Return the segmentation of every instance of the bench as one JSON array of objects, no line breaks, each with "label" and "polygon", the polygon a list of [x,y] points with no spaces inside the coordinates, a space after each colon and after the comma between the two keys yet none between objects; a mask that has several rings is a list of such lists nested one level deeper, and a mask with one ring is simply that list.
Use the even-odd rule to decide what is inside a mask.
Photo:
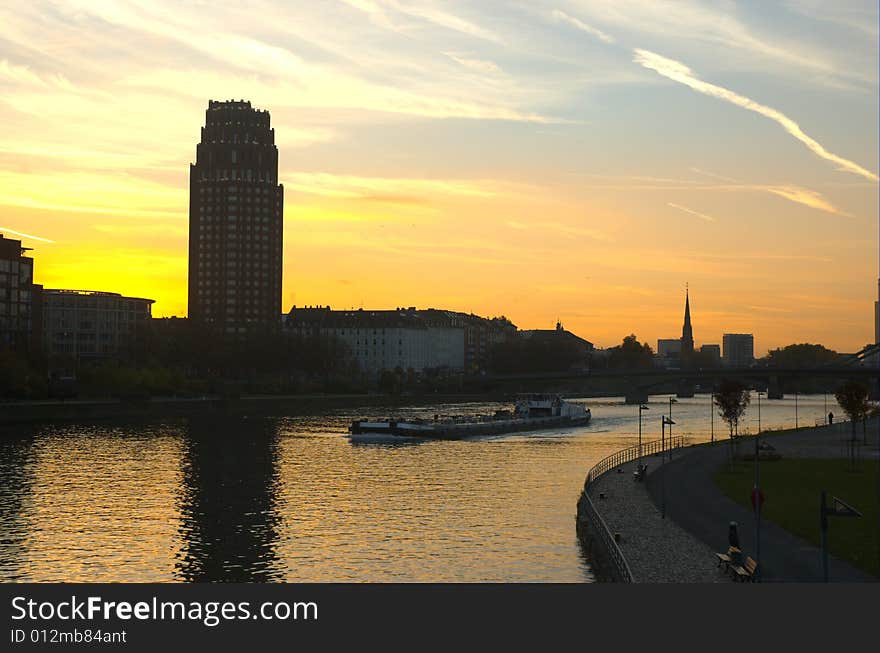
[{"label": "bench", "polygon": [[635,481],[643,481],[646,475],[647,469],[647,465],[639,465],[636,471],[633,472],[633,477]]},{"label": "bench", "polygon": [[731,565],[736,563],[733,561],[741,555],[741,550],[736,547],[730,546],[726,553],[714,553],[718,559],[718,566],[721,567],[723,563],[725,570]]},{"label": "bench", "polygon": [[734,579],[745,582],[747,581],[754,582],[758,566],[757,562],[749,556],[743,566],[733,565],[730,566]]}]

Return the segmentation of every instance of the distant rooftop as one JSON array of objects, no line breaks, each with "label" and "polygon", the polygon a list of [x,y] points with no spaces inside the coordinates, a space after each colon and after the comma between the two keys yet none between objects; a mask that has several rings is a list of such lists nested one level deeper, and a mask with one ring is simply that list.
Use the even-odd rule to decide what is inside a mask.
[{"label": "distant rooftop", "polygon": [[44,294],[74,295],[79,296],[115,297],[116,298],[132,299],[153,303],[156,301],[152,299],[125,296],[118,293],[102,291],[67,289],[43,289]]}]

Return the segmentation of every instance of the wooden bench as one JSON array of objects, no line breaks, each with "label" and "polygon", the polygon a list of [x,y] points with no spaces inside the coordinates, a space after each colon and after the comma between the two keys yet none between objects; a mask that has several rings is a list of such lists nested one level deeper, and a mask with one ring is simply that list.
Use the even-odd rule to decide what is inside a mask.
[{"label": "wooden bench", "polygon": [[729,566],[732,571],[733,577],[737,580],[745,582],[747,581],[754,582],[758,566],[757,562],[749,556],[747,558],[744,566],[733,565]]},{"label": "wooden bench", "polygon": [[733,563],[733,559],[739,554],[741,554],[741,550],[736,547],[730,546],[726,553],[714,553],[718,559],[718,565],[720,568],[723,564],[726,570]]}]

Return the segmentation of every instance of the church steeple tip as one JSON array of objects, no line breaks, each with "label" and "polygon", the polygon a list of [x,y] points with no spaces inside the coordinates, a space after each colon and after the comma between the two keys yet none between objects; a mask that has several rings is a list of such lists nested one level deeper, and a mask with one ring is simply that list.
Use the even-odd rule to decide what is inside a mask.
[{"label": "church steeple tip", "polygon": [[681,341],[681,351],[683,357],[694,353],[694,344],[689,302],[689,289],[686,284],[686,301],[683,327]]}]

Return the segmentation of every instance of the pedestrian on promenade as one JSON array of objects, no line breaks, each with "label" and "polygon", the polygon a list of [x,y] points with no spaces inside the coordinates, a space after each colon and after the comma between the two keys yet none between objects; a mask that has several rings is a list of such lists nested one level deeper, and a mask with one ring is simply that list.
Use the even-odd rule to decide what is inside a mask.
[{"label": "pedestrian on promenade", "polygon": [[729,525],[729,531],[728,536],[729,546],[740,548],[740,546],[737,529],[738,525],[736,521],[731,521]]},{"label": "pedestrian on promenade", "polygon": [[829,412],[828,417],[828,424],[831,425],[833,424],[833,419],[834,417],[833,412]]},{"label": "pedestrian on promenade", "polygon": [[738,533],[737,529],[738,525],[736,521],[731,521],[729,525],[728,540],[730,547],[733,547],[737,550],[731,552],[731,561],[733,564],[740,565],[742,561]]}]

